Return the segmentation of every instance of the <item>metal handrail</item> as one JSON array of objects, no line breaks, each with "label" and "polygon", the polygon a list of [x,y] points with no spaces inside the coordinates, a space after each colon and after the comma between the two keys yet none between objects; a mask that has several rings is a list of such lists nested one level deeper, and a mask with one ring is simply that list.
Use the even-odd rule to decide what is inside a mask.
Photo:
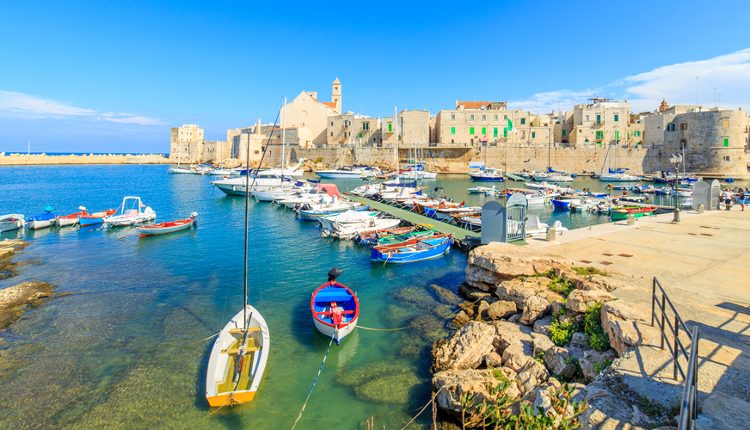
[{"label": "metal handrail", "polygon": [[697,390],[698,385],[697,381],[698,367],[698,345],[700,337],[698,327],[694,327],[691,336],[692,342],[688,364],[688,371],[683,390],[683,394],[680,411],[678,426],[678,430],[694,430],[697,417]]},{"label": "metal handrail", "polygon": [[[680,339],[680,330],[683,330],[686,335],[690,338],[692,343],[695,343],[692,338],[691,333],[687,326],[679,315],[675,307],[656,277],[654,277],[652,287],[652,300],[651,327],[656,322],[660,330],[660,348],[664,349],[666,343],[667,348],[672,355],[673,367],[673,379],[677,380],[678,371],[684,380],[687,376],[679,361],[680,356],[684,356],[687,362],[690,358],[686,347]],[[667,303],[673,315],[672,321],[668,324],[666,320],[667,316]],[[667,336],[666,329],[669,329],[673,337],[671,345]],[[657,295],[657,287],[660,294],[660,301]],[[657,320],[657,308],[659,311],[659,317]]]}]

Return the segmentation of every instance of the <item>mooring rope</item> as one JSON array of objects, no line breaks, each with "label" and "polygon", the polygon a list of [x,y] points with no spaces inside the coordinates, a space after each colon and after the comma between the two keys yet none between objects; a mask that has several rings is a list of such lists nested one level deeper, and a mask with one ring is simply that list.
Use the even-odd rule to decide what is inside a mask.
[{"label": "mooring rope", "polygon": [[306,408],[308,402],[312,394],[321,374],[330,351],[333,342],[336,334],[335,330],[334,333],[331,337],[328,347],[314,379],[306,398],[296,419],[291,429],[294,430],[301,419]]},{"label": "mooring rope", "polygon": [[411,327],[412,326],[407,326],[396,328],[377,328],[367,327],[359,325],[357,325],[357,328],[365,330],[378,331],[397,331],[406,329]]},{"label": "mooring rope", "polygon": [[449,385],[444,385],[434,393],[431,398],[419,411],[414,417],[401,428],[401,430],[405,429],[411,424],[426,410],[428,406],[434,402],[436,397],[440,391],[447,387]]}]

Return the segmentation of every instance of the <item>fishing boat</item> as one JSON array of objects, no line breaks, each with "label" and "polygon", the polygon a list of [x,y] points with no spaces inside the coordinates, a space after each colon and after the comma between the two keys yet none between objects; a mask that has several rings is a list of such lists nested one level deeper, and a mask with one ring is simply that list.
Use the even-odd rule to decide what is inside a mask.
[{"label": "fishing boat", "polygon": [[144,205],[141,201],[140,197],[132,196],[125,196],[121,205],[115,214],[103,218],[104,223],[111,227],[124,226],[130,226],[147,222],[152,221],[156,218],[156,212],[149,206]]},{"label": "fishing boat", "polygon": [[368,245],[372,245],[376,244],[379,239],[383,237],[390,236],[406,234],[413,232],[418,228],[415,226],[407,226],[405,227],[399,227],[387,229],[376,230],[372,230],[360,233],[357,237],[357,242],[361,244]]},{"label": "fishing boat", "polygon": [[57,227],[63,227],[78,224],[81,216],[89,215],[86,208],[80,205],[78,212],[72,214],[59,216],[56,221]]},{"label": "fishing boat", "polygon": [[81,227],[86,226],[103,224],[103,218],[113,215],[117,212],[115,209],[108,209],[108,210],[91,213],[86,214],[79,217],[79,223]]},{"label": "fishing boat", "polygon": [[635,218],[653,215],[657,207],[653,206],[621,206],[615,208],[610,211],[611,220],[615,221],[622,220],[626,220],[631,213]]},{"label": "fishing boat", "polygon": [[54,222],[57,217],[57,215],[53,212],[53,208],[50,206],[46,206],[43,213],[29,217],[26,223],[27,227],[32,230],[46,228],[51,226]]},{"label": "fishing boat", "polygon": [[399,225],[401,220],[393,218],[381,218],[379,212],[375,211],[359,211],[349,210],[342,213],[318,218],[321,225],[321,236],[326,237],[330,236],[340,239],[351,239],[362,233],[386,229],[393,228]]},{"label": "fishing boat", "polygon": [[414,227],[403,227],[402,229],[411,229],[411,231],[395,232],[400,229],[392,229],[393,233],[389,234],[377,234],[372,236],[368,236],[360,234],[359,239],[359,243],[371,246],[377,246],[388,245],[405,242],[413,239],[431,236],[435,235],[435,229],[430,229],[418,230]]},{"label": "fishing boat", "polygon": [[369,209],[369,205],[364,205],[358,202],[353,202],[343,199],[340,200],[334,197],[333,200],[328,200],[316,203],[308,203],[301,205],[298,211],[298,219],[303,220],[312,221],[325,217],[345,212],[350,210],[359,211],[366,211]]},{"label": "fishing boat", "polygon": [[505,179],[502,173],[499,169],[490,168],[486,168],[482,167],[476,171],[473,171],[469,173],[471,180],[476,181],[488,181],[495,182],[504,181]]},{"label": "fishing boat", "polygon": [[20,214],[8,214],[0,216],[0,233],[4,232],[17,230],[24,227],[25,223],[25,219],[24,215]]},{"label": "fishing boat", "polygon": [[377,246],[372,248],[371,260],[376,262],[393,263],[397,264],[410,263],[437,258],[449,252],[454,238],[450,235],[437,234],[433,236],[390,245]]},{"label": "fishing boat", "polygon": [[141,226],[136,228],[139,234],[139,237],[143,237],[167,234],[188,229],[196,225],[196,218],[199,214],[196,212],[192,212],[189,218],[173,221]]},{"label": "fishing boat", "polygon": [[316,289],[311,295],[310,307],[314,326],[320,333],[332,339],[338,344],[356,328],[359,315],[359,302],[355,293],[348,287],[337,282],[336,279],[342,272],[335,268],[328,273],[328,281]]},{"label": "fishing boat", "polygon": [[[206,374],[205,394],[209,405],[213,407],[232,406],[249,402],[253,400],[259,388],[267,363],[270,347],[270,335],[266,321],[258,310],[248,303],[249,208],[250,190],[256,178],[246,174],[244,178],[245,202],[244,247],[243,264],[243,299],[242,308],[221,330],[215,340],[210,353]],[[249,171],[250,145],[247,145],[247,168]]]}]

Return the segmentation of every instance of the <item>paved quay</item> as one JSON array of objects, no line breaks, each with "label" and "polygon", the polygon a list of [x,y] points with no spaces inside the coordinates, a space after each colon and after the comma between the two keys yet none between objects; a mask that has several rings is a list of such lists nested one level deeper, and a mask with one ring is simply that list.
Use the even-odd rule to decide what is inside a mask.
[{"label": "paved quay", "polygon": [[[633,226],[622,222],[599,225],[567,232],[554,242],[537,239],[529,240],[529,246],[547,254],[555,255],[615,273],[625,284],[613,292],[618,298],[651,308],[652,276],[657,277],[688,327],[696,325],[700,328],[701,341],[699,345],[699,403],[703,411],[703,428],[745,428],[750,417],[750,208],[743,212],[736,205],[732,211],[715,211],[702,213],[682,212],[682,223],[672,224],[672,214],[638,218]],[[622,365],[621,373],[631,376],[629,385],[636,391],[651,398],[660,396],[681,396],[681,385],[672,380],[672,366],[668,355],[658,349],[658,341],[656,346],[644,346],[635,351],[630,362]],[[656,383],[673,384],[673,390],[665,390]]]}]

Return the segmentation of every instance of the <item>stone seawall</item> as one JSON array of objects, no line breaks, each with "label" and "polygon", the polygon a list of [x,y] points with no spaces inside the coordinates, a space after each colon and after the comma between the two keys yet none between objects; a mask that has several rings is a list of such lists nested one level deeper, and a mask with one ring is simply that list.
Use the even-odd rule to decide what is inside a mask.
[{"label": "stone seawall", "polygon": [[85,155],[53,155],[37,154],[33,155],[15,154],[5,155],[0,153],[0,166],[21,165],[71,165],[94,164],[165,164],[170,162],[167,158],[158,154],[130,155],[110,155],[106,154],[100,155],[91,154]]}]

